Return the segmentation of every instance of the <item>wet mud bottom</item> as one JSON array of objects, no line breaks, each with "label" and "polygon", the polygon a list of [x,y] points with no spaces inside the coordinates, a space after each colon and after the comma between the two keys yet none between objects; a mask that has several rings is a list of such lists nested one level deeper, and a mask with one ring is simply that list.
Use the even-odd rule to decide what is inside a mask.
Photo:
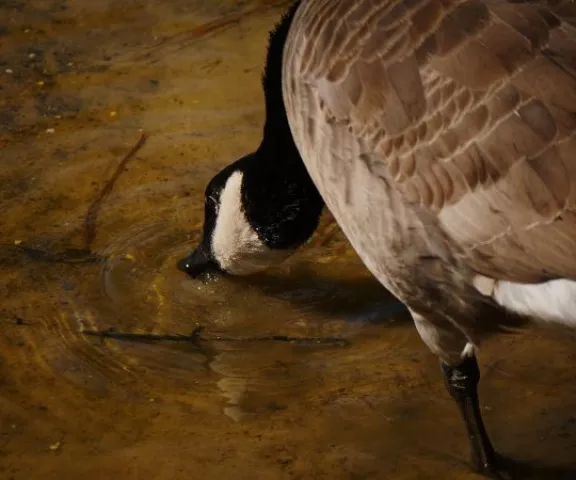
[{"label": "wet mud bottom", "polygon": [[[283,9],[280,1],[107,0],[3,0],[0,9],[0,479],[48,479],[476,479],[467,467],[468,446],[457,410],[445,392],[436,358],[426,350],[401,308],[366,272],[327,214],[316,237],[292,259],[265,275],[246,280],[216,278],[204,283],[188,280],[174,265],[199,236],[205,183],[218,169],[257,145],[263,118],[260,78],[267,35]],[[485,418],[497,448],[525,465],[521,478],[576,478],[576,364],[574,338],[566,334],[534,331],[493,340],[483,349],[481,395]],[[350,345],[315,345],[276,341],[135,341],[82,335],[81,329],[185,336],[201,325],[205,336],[260,337],[274,335],[345,338]],[[148,138],[135,149],[144,132]]]}]

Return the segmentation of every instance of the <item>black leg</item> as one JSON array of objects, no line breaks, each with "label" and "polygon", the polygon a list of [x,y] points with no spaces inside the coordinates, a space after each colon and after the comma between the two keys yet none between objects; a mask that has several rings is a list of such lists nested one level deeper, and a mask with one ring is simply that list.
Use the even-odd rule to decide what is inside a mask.
[{"label": "black leg", "polygon": [[465,423],[471,447],[471,457],[474,468],[480,473],[489,476],[502,479],[509,478],[505,473],[500,471],[497,462],[497,456],[486,432],[483,422],[479,406],[477,387],[480,377],[480,371],[475,356],[465,358],[461,364],[454,366],[442,365],[446,386],[450,394],[458,405]]}]

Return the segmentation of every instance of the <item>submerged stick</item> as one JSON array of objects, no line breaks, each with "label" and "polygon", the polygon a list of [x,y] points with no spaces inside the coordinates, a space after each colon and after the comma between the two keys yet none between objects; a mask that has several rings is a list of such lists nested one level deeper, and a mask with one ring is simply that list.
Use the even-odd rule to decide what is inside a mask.
[{"label": "submerged stick", "polygon": [[323,345],[346,346],[350,344],[349,340],[339,337],[299,337],[283,335],[249,336],[201,335],[205,327],[196,327],[190,335],[178,334],[171,335],[124,332],[119,332],[112,330],[82,330],[83,335],[120,340],[147,341],[187,341],[196,344],[203,342],[252,342],[269,341],[286,342],[301,345]]},{"label": "submerged stick", "polygon": [[178,45],[180,50],[188,45],[181,45],[187,42],[192,42],[203,38],[209,35],[238,23],[250,15],[256,13],[262,13],[270,9],[284,7],[291,4],[293,0],[268,0],[237,12],[229,13],[188,30],[163,38],[161,42],[149,48],[147,52],[136,57],[136,60],[141,60],[147,58],[153,53],[170,45]]},{"label": "submerged stick", "polygon": [[148,137],[144,132],[138,141],[134,146],[123,158],[117,166],[116,170],[90,205],[85,216],[84,232],[85,248],[89,252],[96,235],[96,222],[102,205],[107,196],[111,193],[118,179],[126,167],[127,164],[135,155],[145,143]]},{"label": "submerged stick", "polygon": [[52,252],[24,245],[9,245],[7,246],[25,254],[29,259],[51,263],[81,264],[84,263],[98,263],[103,262],[105,258],[86,249],[67,248],[61,251]]},{"label": "submerged stick", "polygon": [[23,253],[33,260],[43,261],[51,263],[67,263],[71,264],[94,263],[103,262],[105,258],[91,251],[91,247],[96,235],[96,224],[100,210],[104,201],[113,189],[118,179],[125,169],[127,164],[142,147],[148,138],[147,134],[143,133],[138,141],[126,155],[122,158],[113,174],[106,182],[104,186],[90,205],[85,215],[84,226],[84,248],[66,248],[61,251],[53,252],[32,246],[17,244],[11,244],[5,245],[0,243],[0,248],[6,247]]}]

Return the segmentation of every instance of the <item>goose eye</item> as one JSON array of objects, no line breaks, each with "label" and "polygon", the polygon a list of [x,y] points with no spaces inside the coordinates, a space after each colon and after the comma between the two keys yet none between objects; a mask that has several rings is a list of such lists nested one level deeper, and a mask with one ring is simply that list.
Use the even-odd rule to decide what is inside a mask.
[{"label": "goose eye", "polygon": [[211,206],[216,206],[217,204],[216,198],[214,194],[210,194],[205,196],[205,204],[206,206],[213,205]]},{"label": "goose eye", "polygon": [[219,206],[218,202],[215,196],[211,195],[207,197],[206,198],[206,202],[205,200],[206,206],[211,206],[211,208],[216,212],[214,213],[218,213],[219,207]]}]

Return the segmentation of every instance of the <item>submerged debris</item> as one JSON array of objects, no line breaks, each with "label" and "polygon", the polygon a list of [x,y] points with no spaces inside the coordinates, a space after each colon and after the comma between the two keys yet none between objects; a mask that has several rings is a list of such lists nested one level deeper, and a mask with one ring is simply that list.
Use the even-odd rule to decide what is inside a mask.
[{"label": "submerged debris", "polygon": [[54,452],[59,450],[61,446],[61,442],[59,441],[55,443],[50,445],[49,448],[51,451],[55,451]]},{"label": "submerged debris", "polygon": [[250,336],[202,335],[206,327],[198,326],[193,330],[191,334],[174,334],[170,335],[127,332],[118,332],[114,330],[81,330],[84,335],[121,340],[144,341],[186,341],[196,344],[203,342],[249,342],[268,341],[287,342],[302,345],[347,346],[351,344],[347,339],[340,337],[302,337],[283,335]]}]

